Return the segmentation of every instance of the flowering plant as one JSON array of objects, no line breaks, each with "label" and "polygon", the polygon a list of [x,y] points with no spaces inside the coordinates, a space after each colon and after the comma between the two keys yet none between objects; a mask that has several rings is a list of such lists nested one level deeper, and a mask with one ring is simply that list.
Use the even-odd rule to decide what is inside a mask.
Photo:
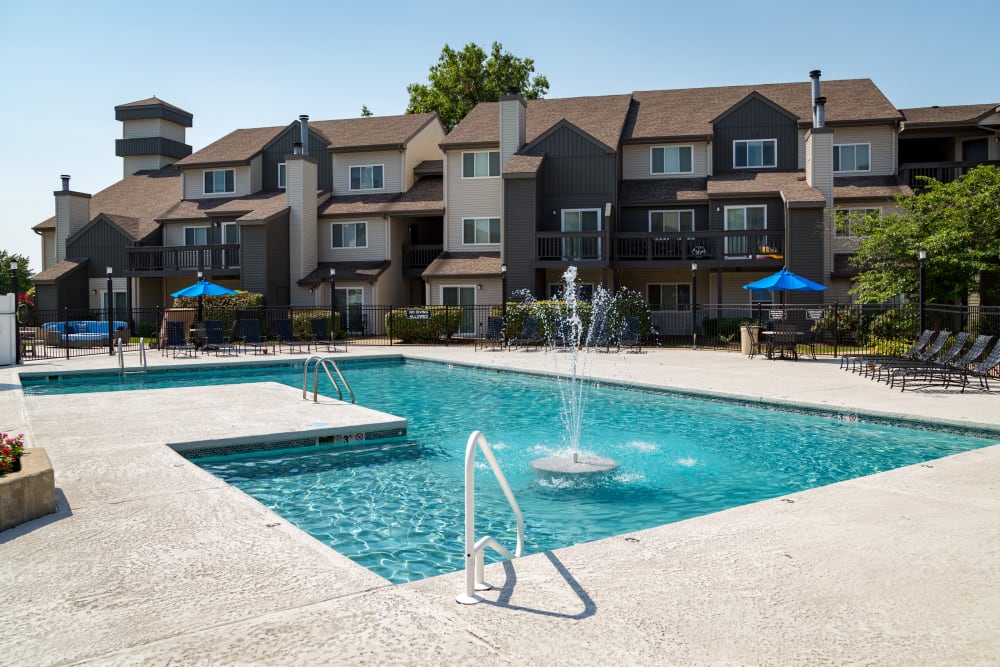
[{"label": "flowering plant", "polygon": [[16,437],[5,433],[0,433],[0,475],[13,471],[16,463],[23,453],[24,449],[23,443],[24,435],[19,433]]}]

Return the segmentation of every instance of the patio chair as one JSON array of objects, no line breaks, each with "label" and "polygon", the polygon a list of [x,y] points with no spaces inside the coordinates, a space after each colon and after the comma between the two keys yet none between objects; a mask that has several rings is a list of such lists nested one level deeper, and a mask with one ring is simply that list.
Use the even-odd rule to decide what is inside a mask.
[{"label": "patio chair", "polygon": [[237,350],[235,345],[225,339],[222,322],[218,320],[205,320],[204,324],[205,340],[206,342],[204,350],[209,351],[214,351],[217,356],[224,351],[227,354],[236,354]]},{"label": "patio chair", "polygon": [[641,347],[640,324],[638,317],[630,316],[623,319],[623,327],[620,339],[620,345],[631,352],[642,353]]},{"label": "patio chair", "polygon": [[930,363],[926,365],[900,369],[890,375],[890,386],[894,386],[897,379],[901,382],[901,391],[905,391],[907,384],[911,386],[919,386],[948,385],[952,376],[963,372],[979,360],[986,350],[992,337],[991,335],[979,335],[966,352],[956,359],[939,363]]},{"label": "patio chair", "polygon": [[755,355],[760,353],[760,339],[759,335],[760,327],[751,325],[750,323],[743,323],[743,327],[746,338],[749,342],[748,353],[748,358],[752,359]]},{"label": "patio chair", "polygon": [[799,332],[782,321],[775,321],[774,328],[767,336],[766,355],[768,359],[780,358],[784,359],[787,351],[789,356],[795,360],[798,359],[797,345]]},{"label": "patio chair", "polygon": [[879,354],[875,352],[869,352],[842,354],[840,366],[841,369],[856,371],[870,363],[875,364],[885,359],[904,358],[911,358],[921,353],[928,345],[934,334],[934,330],[928,329],[923,331],[911,347],[900,355]]},{"label": "patio chair", "polygon": [[487,320],[486,332],[484,338],[476,342],[477,349],[484,349],[489,346],[494,349],[499,348],[503,349],[504,343],[503,318],[490,316]]},{"label": "patio chair", "polygon": [[241,319],[238,324],[244,353],[249,348],[253,349],[255,354],[267,354],[267,345],[261,336],[259,320],[254,319]]},{"label": "patio chair", "polygon": [[[960,332],[952,339],[950,331],[945,336],[940,335],[928,350],[911,359],[903,359],[888,361],[879,365],[874,378],[881,381],[884,373],[887,383],[891,383],[891,377],[893,373],[915,368],[925,367],[934,364],[943,365],[957,358],[961,353],[970,336],[969,332]],[[945,348],[948,340],[953,340],[951,345]],[[940,339],[942,345],[937,345]]]},{"label": "patio chair", "polygon": [[338,351],[347,352],[346,340],[338,340],[332,337],[329,331],[327,318],[320,317],[311,319],[310,324],[312,335],[312,343],[318,349],[320,345],[325,345],[328,352],[337,352],[338,342],[342,348]]},{"label": "patio chair", "polygon": [[173,351],[173,357],[176,358],[178,351],[182,352],[189,356],[196,356],[196,347],[188,342],[188,336],[182,321],[177,321],[167,320],[165,329],[166,337],[161,351],[164,355],[171,350]]},{"label": "patio chair", "polygon": [[277,319],[273,321],[273,327],[278,351],[281,351],[283,346],[287,346],[290,352],[293,350],[301,352],[304,345],[306,353],[311,350],[310,340],[295,339],[292,320],[288,319]]},{"label": "patio chair", "polygon": [[935,334],[923,349],[909,356],[887,356],[881,359],[866,360],[860,371],[866,377],[871,376],[874,380],[881,372],[882,366],[902,361],[915,360],[926,361],[938,355],[951,335],[949,330],[941,330]]},{"label": "patio chair", "polygon": [[537,318],[533,317],[526,317],[523,322],[520,336],[514,338],[509,341],[509,345],[511,348],[532,346],[537,348],[541,341],[539,330],[539,322]]},{"label": "patio chair", "polygon": [[[970,376],[975,377],[979,380],[980,388],[990,392],[990,388],[988,382],[991,375],[994,375],[1000,366],[1000,338],[999,338],[987,357],[981,361],[962,369],[956,369],[955,375],[961,377],[961,391],[963,394],[968,382]],[[950,376],[949,381],[946,386],[950,385]]]}]

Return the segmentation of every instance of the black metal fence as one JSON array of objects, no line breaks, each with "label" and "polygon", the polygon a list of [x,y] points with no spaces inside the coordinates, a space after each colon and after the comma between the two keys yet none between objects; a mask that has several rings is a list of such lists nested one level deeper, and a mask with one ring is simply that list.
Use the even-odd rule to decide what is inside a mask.
[{"label": "black metal fence", "polygon": [[[918,337],[919,315],[916,305],[846,305],[842,304],[784,305],[763,304],[699,305],[693,310],[653,310],[640,333],[646,347],[692,347],[714,349],[743,350],[746,323],[765,331],[780,321],[800,331],[802,341],[818,355],[833,356],[862,351],[894,351]],[[205,303],[200,318],[220,321],[232,339],[239,339],[238,320],[257,319],[265,339],[275,339],[275,320],[291,319],[296,337],[309,338],[312,318],[325,318],[328,328],[348,345],[476,345],[487,340],[491,318],[500,318],[504,309],[501,305],[454,306],[349,306],[332,313],[329,308],[269,307],[245,309],[217,308]],[[112,353],[119,340],[126,350],[137,350],[142,340],[148,347],[156,347],[163,336],[165,319],[182,319],[190,328],[198,317],[197,309],[168,309],[152,308],[109,313],[102,309],[65,309],[59,312],[21,311],[19,316],[22,356],[26,361]],[[925,309],[926,328],[1000,335],[1000,308],[929,305]],[[507,305],[511,329],[519,319],[512,316],[518,304]],[[520,336],[520,331],[507,330],[508,339]]]}]

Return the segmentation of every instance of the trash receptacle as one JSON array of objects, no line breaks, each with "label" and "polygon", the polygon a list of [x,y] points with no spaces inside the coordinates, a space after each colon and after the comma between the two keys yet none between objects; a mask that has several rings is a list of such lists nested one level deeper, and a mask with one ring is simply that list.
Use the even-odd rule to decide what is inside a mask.
[{"label": "trash receptacle", "polygon": [[760,326],[743,326],[741,329],[741,352],[745,355],[749,356],[758,351],[758,345]]}]

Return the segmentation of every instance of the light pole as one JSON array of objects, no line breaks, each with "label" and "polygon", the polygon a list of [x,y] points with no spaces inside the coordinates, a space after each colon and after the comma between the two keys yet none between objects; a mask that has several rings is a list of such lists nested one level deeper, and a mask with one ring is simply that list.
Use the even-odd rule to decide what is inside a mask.
[{"label": "light pole", "polygon": [[330,267],[329,271],[330,285],[330,289],[331,297],[330,295],[331,331],[331,340],[336,338],[337,332],[335,312],[335,267]]},{"label": "light pole", "polygon": [[926,321],[925,314],[925,265],[927,257],[927,253],[925,249],[921,248],[918,253],[919,261],[919,330],[918,335],[924,333]]},{"label": "light pole", "polygon": [[21,364],[20,324],[17,320],[18,308],[18,261],[12,260],[10,266],[10,270],[12,285],[12,290],[14,294],[14,305],[15,315],[14,319],[15,335],[15,365]]},{"label": "light pole", "polygon": [[693,350],[697,350],[696,337],[697,287],[697,269],[698,267],[696,262],[692,262],[691,266],[692,274],[692,293],[691,297],[692,303],[692,318],[691,323],[692,345]]},{"label": "light pole", "polygon": [[112,305],[113,301],[112,280],[113,267],[107,265],[106,269],[107,281],[107,295],[106,300],[108,327],[108,338],[109,356],[114,354],[113,343],[113,310]]},{"label": "light pole", "polygon": [[[197,319],[199,322],[203,321],[203,295],[199,294],[198,298],[198,302]],[[203,272],[199,270],[197,273],[198,282],[200,283],[203,279]]]},{"label": "light pole", "polygon": [[501,347],[506,338],[506,325],[507,303],[507,281],[506,277],[507,271],[507,266],[504,262],[500,268],[502,284],[502,288],[501,335]]}]

